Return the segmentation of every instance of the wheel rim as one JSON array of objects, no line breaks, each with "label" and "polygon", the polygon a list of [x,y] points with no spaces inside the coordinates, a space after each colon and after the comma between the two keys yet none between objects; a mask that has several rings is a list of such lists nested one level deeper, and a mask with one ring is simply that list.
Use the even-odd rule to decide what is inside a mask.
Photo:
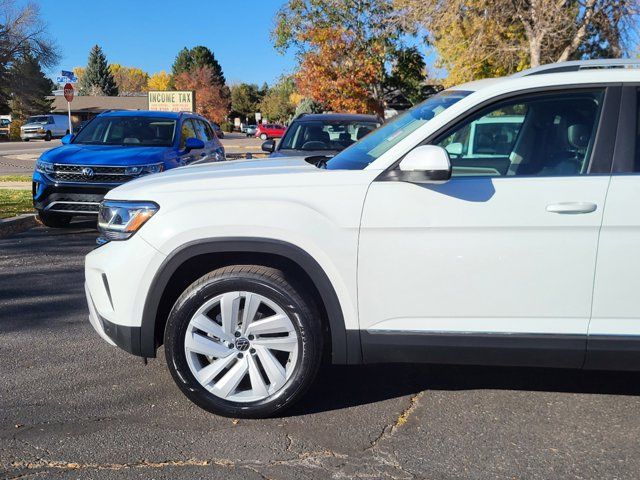
[{"label": "wheel rim", "polygon": [[207,390],[214,395],[225,400],[237,402],[252,402],[262,400],[276,393],[283,388],[293,373],[298,362],[299,345],[298,336],[290,318],[280,306],[266,297],[253,292],[235,291],[219,295],[203,304],[192,317],[186,329],[184,347],[188,365],[196,380]]}]

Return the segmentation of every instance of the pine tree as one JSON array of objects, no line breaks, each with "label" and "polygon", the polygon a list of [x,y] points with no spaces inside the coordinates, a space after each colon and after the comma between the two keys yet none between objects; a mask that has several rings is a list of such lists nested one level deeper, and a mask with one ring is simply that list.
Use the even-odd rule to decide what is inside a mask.
[{"label": "pine tree", "polygon": [[177,55],[172,68],[172,73],[174,77],[182,73],[187,72],[192,73],[201,68],[206,66],[211,68],[212,76],[212,84],[216,84],[220,86],[226,86],[226,80],[222,68],[211,50],[205,46],[197,46],[189,50],[185,47]]},{"label": "pine tree", "polygon": [[54,85],[52,81],[45,76],[37,59],[28,53],[22,58],[14,63],[9,71],[10,85],[13,92],[12,106],[12,110],[15,115],[23,118],[30,115],[47,113],[51,111],[52,100],[45,98],[51,95]]},{"label": "pine tree", "polygon": [[80,95],[89,95],[94,94],[110,96],[118,96],[118,88],[114,78],[111,72],[106,58],[101,48],[96,44],[92,49],[89,55],[87,66],[79,82],[78,89]]}]

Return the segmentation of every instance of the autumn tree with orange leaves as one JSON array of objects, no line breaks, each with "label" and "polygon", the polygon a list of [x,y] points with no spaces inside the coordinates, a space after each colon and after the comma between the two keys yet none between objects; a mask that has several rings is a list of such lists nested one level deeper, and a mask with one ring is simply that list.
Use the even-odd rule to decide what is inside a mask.
[{"label": "autumn tree with orange leaves", "polygon": [[198,113],[215,122],[222,122],[229,113],[231,104],[230,93],[228,87],[213,80],[214,73],[212,67],[207,65],[177,74],[173,79],[175,85],[178,90],[195,90],[196,94],[196,108]]},{"label": "autumn tree with orange leaves", "polygon": [[302,59],[300,67],[295,77],[298,90],[301,94],[322,104],[329,110],[342,112],[383,114],[382,93],[379,88],[384,76],[384,46],[379,42],[371,41],[365,48],[358,43],[353,31],[338,27],[312,28],[303,34],[303,39],[309,46]]}]

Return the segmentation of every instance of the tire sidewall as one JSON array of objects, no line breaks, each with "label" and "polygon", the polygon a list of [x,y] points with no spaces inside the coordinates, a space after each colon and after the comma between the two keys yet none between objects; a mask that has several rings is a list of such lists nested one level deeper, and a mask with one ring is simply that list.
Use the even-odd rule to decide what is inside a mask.
[{"label": "tire sidewall", "polygon": [[[318,342],[320,338],[319,322],[312,314],[308,306],[300,302],[286,291],[257,276],[239,276],[225,275],[218,278],[212,278],[194,288],[189,288],[176,303],[169,317],[165,331],[165,353],[168,366],[175,381],[186,396],[199,406],[216,414],[233,417],[250,417],[257,418],[271,415],[286,407],[305,391],[316,372],[321,352]],[[289,315],[298,337],[298,357],[295,370],[284,386],[275,394],[259,401],[243,403],[224,400],[207,391],[196,379],[188,366],[184,345],[186,330],[191,319],[197,310],[206,302],[219,295],[231,291],[246,291],[263,295],[280,306]]]}]

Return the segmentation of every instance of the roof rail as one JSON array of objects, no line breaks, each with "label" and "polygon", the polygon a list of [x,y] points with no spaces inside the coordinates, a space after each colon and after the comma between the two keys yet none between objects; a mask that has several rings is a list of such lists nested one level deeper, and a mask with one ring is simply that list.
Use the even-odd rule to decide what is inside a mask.
[{"label": "roof rail", "polygon": [[599,59],[595,60],[581,60],[560,62],[547,64],[521,71],[510,76],[515,77],[523,77],[542,74],[569,72],[574,72],[582,70],[605,69],[640,68],[640,60],[632,59]]}]

